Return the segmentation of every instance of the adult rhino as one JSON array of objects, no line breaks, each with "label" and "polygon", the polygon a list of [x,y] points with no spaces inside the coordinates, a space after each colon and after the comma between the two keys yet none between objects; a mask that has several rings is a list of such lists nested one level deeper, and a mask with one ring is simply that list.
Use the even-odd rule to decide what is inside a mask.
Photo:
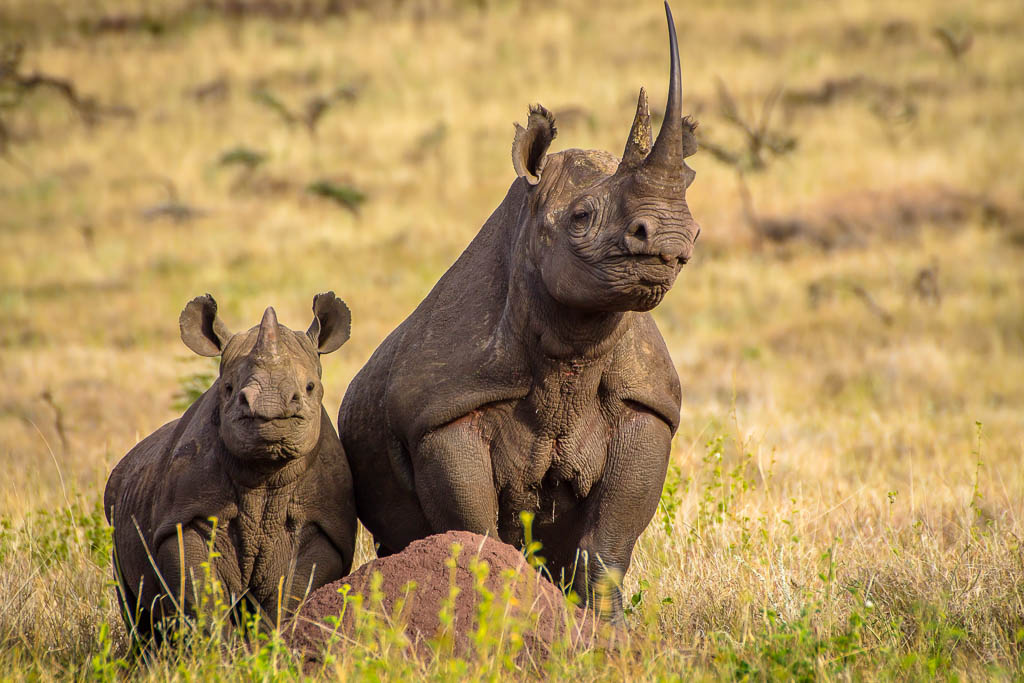
[{"label": "adult rhino", "polygon": [[621,160],[605,152],[574,149],[546,154],[556,130],[552,115],[540,105],[531,107],[527,128],[517,125],[512,155],[518,178],[473,241],[413,313],[389,335],[350,384],[339,414],[339,431],[353,470],[358,516],[373,536],[381,557],[401,550],[415,540],[450,529],[495,535],[514,545],[522,541],[521,511],[534,512],[533,533],[542,543],[548,569],[604,614],[619,618],[622,610],[618,581],[628,568],[634,544],[656,510],[665,477],[672,436],[678,425],[682,391],[670,355],[649,311],[660,303],[691,254],[700,229],[688,210],[685,193],[695,174],[682,160],[695,151],[694,124],[682,118],[680,65],[674,22],[666,2],[671,55],[669,91],[663,126],[653,144],[646,94],[641,88],[636,114]]},{"label": "adult rhino", "polygon": [[136,445],[113,469],[104,492],[104,506],[113,530],[115,576],[127,625],[141,641],[160,635],[160,624],[181,610],[190,615],[209,606],[207,578],[218,581],[226,604],[243,605],[262,614],[265,626],[275,624],[292,614],[306,593],[348,574],[353,559],[356,528],[351,475],[342,446],[323,406],[320,356],[338,349],[349,337],[350,315],[347,306],[330,291],[313,298],[314,319],[307,332],[296,332],[278,324],[274,308],[267,308],[259,325],[232,335],[217,315],[217,303],[208,295],[191,300],[180,315],[181,340],[199,356],[221,356],[219,379],[178,419],[168,423]]}]

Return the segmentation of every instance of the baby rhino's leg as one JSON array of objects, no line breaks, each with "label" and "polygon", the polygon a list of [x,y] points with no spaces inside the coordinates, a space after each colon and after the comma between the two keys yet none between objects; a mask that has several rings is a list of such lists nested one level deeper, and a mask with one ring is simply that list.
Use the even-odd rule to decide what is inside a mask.
[{"label": "baby rhino's leg", "polygon": [[153,624],[178,616],[182,610],[187,617],[194,617],[203,611],[203,616],[211,618],[222,616],[226,608],[232,605],[239,596],[237,570],[231,573],[228,569],[234,554],[226,535],[215,539],[214,550],[218,557],[212,557],[209,540],[210,530],[200,530],[192,524],[182,527],[162,541],[155,555],[155,563],[160,575],[157,580],[160,593],[153,601]]}]

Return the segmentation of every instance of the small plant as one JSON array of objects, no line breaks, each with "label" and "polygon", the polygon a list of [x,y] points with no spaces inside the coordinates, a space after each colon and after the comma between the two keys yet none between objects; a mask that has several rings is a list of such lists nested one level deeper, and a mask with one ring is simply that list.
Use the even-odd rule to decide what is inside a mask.
[{"label": "small plant", "polygon": [[976,445],[972,453],[975,463],[975,470],[972,488],[972,494],[969,506],[976,516],[981,517],[983,513],[979,506],[982,497],[980,493],[979,486],[981,470],[983,465],[982,456],[982,439],[983,425],[981,421],[975,421],[976,435]]},{"label": "small plant", "polygon": [[535,513],[528,511],[521,511],[520,516],[523,532],[523,552],[528,564],[538,570],[542,570],[546,563],[545,558],[539,554],[542,549],[542,543],[538,540],[534,539],[532,533],[532,527],[535,517]]},{"label": "small plant", "polygon": [[689,487],[689,480],[682,477],[681,467],[675,463],[671,463],[667,471],[663,491],[659,500],[658,510],[661,517],[662,526],[671,543],[675,543],[675,520],[681,503],[680,495],[685,494]]},{"label": "small plant", "polygon": [[448,594],[442,602],[439,613],[439,631],[432,642],[432,648],[436,655],[451,657],[454,651],[455,637],[455,601],[460,592],[456,579],[457,575],[457,560],[462,550],[461,544],[453,543],[451,550],[451,555],[445,562],[445,566],[449,570],[450,584]]},{"label": "small plant", "polygon": [[171,407],[176,411],[183,411],[189,407],[213,385],[219,374],[219,366],[217,360],[211,360],[208,369],[187,374],[179,378],[179,390],[175,394]]},{"label": "small plant", "polygon": [[99,651],[90,658],[89,667],[90,679],[94,681],[118,681],[121,674],[129,669],[129,662],[124,658],[115,655],[113,642],[110,635],[110,625],[105,622],[101,624],[97,646]]},{"label": "small plant", "polygon": [[267,158],[266,154],[250,148],[242,146],[238,146],[225,151],[221,155],[218,160],[218,164],[222,166],[230,166],[232,165],[241,166],[247,169],[254,169],[265,162]]},{"label": "small plant", "polygon": [[307,191],[312,194],[330,199],[334,201],[354,214],[358,214],[361,206],[367,199],[367,195],[353,185],[339,183],[327,180],[320,180],[307,185]]},{"label": "small plant", "polygon": [[642,605],[645,593],[650,589],[650,583],[645,579],[641,579],[639,582],[637,591],[633,593],[624,609],[625,612],[630,615],[634,614],[638,608]]},{"label": "small plant", "polygon": [[[748,516],[740,514],[737,508],[740,497],[755,487],[754,482],[748,473],[752,467],[753,455],[749,452],[744,453],[736,464],[730,467],[724,463],[725,447],[725,436],[719,435],[709,440],[705,445],[706,453],[702,458],[703,472],[707,473],[706,480],[694,482],[696,486],[702,486],[703,490],[699,499],[695,522],[690,532],[691,541],[699,540],[700,534],[712,527],[719,526],[728,521],[736,524],[740,532],[739,548],[746,548],[752,539],[751,521]],[[736,544],[730,544],[730,548],[736,549]]]}]

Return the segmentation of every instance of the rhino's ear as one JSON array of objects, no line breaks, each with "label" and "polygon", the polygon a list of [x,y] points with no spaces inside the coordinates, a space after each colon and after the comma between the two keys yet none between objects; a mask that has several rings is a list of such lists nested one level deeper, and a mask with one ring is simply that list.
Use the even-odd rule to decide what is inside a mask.
[{"label": "rhino's ear", "polygon": [[545,108],[539,104],[530,106],[527,128],[523,128],[520,124],[515,123],[516,133],[512,149],[513,165],[518,176],[525,178],[530,185],[536,185],[539,181],[545,162],[547,150],[557,133],[553,115]]},{"label": "rhino's ear", "polygon": [[315,295],[313,302],[314,319],[306,332],[319,354],[331,353],[336,350],[350,338],[351,315],[347,305],[331,291]]},{"label": "rhino's ear", "polygon": [[[698,148],[696,133],[698,122],[690,116],[686,116],[683,120],[683,157],[686,158],[691,156],[697,152]],[[685,187],[689,187],[695,178],[695,171],[684,162],[683,163]]]},{"label": "rhino's ear", "polygon": [[182,341],[192,350],[199,355],[211,357],[220,355],[231,335],[224,324],[217,316],[217,304],[211,295],[206,294],[192,300],[186,305],[179,318],[179,324]]},{"label": "rhino's ear", "polygon": [[696,135],[696,130],[698,126],[698,122],[693,117],[689,115],[683,118],[683,158],[691,156],[697,152],[698,146]]}]

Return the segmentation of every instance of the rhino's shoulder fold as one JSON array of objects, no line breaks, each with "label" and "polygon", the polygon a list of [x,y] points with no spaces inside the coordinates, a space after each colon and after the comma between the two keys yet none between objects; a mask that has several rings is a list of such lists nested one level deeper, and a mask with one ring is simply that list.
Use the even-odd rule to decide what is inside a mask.
[{"label": "rhino's shoulder fold", "polygon": [[[177,523],[186,524],[196,517],[206,517],[223,512],[223,506],[213,493],[224,484],[216,466],[216,459],[221,448],[216,427],[209,418],[216,406],[211,394],[215,389],[205,392],[179,419],[166,424],[137,444],[113,469],[104,494],[104,505],[109,521],[123,533],[133,534],[142,533],[147,543],[157,546]],[[139,525],[139,531],[122,527]]]},{"label": "rhino's shoulder fold", "polygon": [[340,553],[354,541],[356,532],[356,518],[354,502],[351,495],[352,477],[343,446],[326,411],[322,407],[320,438],[314,453],[315,458],[302,476],[292,501],[310,522],[316,524]]},{"label": "rhino's shoulder fold", "polygon": [[603,381],[612,393],[624,401],[640,404],[657,415],[669,425],[674,434],[680,423],[681,397],[681,384],[666,344],[649,313],[635,314],[634,323],[616,346],[614,359]]}]

